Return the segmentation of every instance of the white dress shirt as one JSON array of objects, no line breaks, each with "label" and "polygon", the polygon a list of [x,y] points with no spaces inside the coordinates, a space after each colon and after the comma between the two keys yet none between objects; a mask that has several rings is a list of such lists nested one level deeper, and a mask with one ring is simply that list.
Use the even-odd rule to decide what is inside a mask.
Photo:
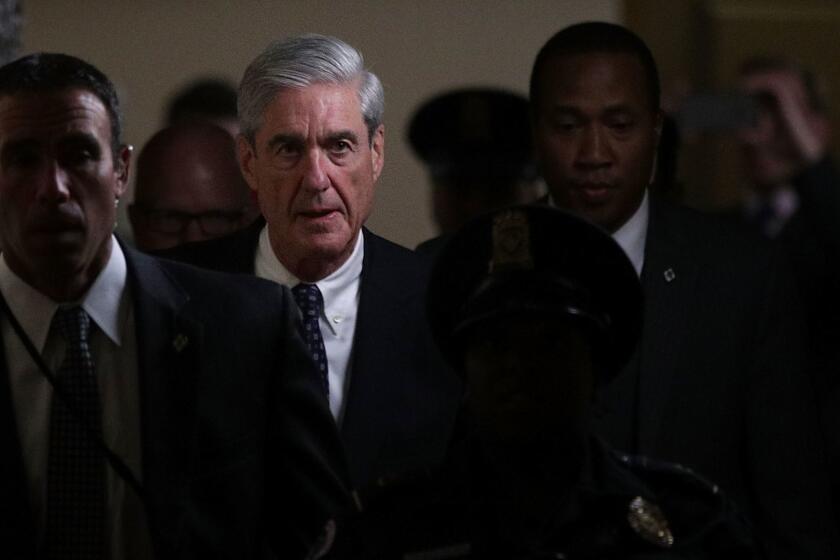
[{"label": "white dress shirt", "polygon": [[[610,235],[624,251],[634,267],[637,275],[641,276],[644,263],[646,238],[649,219],[649,201],[648,190],[645,191],[642,202],[631,217],[617,230]],[[549,206],[557,207],[552,198],[549,194],[548,201]]]},{"label": "white dress shirt", "polygon": [[638,275],[641,276],[642,269],[644,264],[646,238],[649,218],[649,204],[648,193],[646,189],[642,202],[639,207],[631,217],[617,230],[612,235],[613,239],[619,244],[632,263]]},{"label": "white dress shirt", "polygon": [[[109,260],[88,291],[75,305],[81,305],[97,328],[92,328],[90,341],[102,404],[103,436],[107,445],[120,456],[139,479],[141,475],[141,442],[136,343],[133,309],[127,287],[127,272],[125,256],[113,236]],[[38,521],[41,542],[46,512],[46,478],[49,442],[49,421],[53,391],[49,382],[39,369],[5,316],[0,326],[8,365],[13,403],[33,511]],[[27,284],[9,268],[4,255],[0,255],[0,289],[14,315],[53,373],[60,367],[65,351],[65,343],[60,334],[50,332],[51,321],[60,305]],[[150,541],[141,501],[111,467],[107,467],[107,527],[112,559],[151,559]]]},{"label": "white dress shirt", "polygon": [[745,209],[748,217],[755,218],[762,210],[762,206],[769,205],[772,209],[772,214],[765,223],[759,224],[766,236],[772,238],[776,237],[799,208],[799,196],[792,186],[787,185],[778,188],[763,196],[755,192],[750,192],[745,202]]},{"label": "white dress shirt", "polygon": [[[319,318],[319,322],[328,362],[329,402],[332,415],[339,424],[342,418],[344,399],[350,374],[350,368],[360,292],[360,280],[364,255],[363,232],[360,231],[354,248],[349,258],[333,273],[315,283],[323,296],[324,310]],[[284,267],[272,249],[266,225],[261,232],[255,259],[255,272],[258,277],[271,280],[292,288],[301,282]]]}]

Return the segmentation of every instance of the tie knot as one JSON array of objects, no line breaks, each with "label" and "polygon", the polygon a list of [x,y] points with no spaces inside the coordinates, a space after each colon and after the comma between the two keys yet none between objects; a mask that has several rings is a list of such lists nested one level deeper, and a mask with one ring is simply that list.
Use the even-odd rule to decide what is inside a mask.
[{"label": "tie knot", "polygon": [[75,346],[87,342],[90,328],[90,319],[87,313],[79,306],[75,306],[68,308],[59,308],[56,312],[53,318],[53,327],[57,329],[69,344]]},{"label": "tie knot", "polygon": [[323,306],[323,300],[322,295],[317,285],[301,283],[292,288],[296,302],[302,313],[306,317],[317,317],[320,313]]}]

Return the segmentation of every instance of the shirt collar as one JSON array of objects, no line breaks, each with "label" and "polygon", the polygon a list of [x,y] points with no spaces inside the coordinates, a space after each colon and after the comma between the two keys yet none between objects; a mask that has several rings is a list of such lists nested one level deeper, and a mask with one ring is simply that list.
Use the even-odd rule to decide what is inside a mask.
[{"label": "shirt collar", "polygon": [[[649,217],[649,202],[648,191],[645,190],[642,202],[632,216],[617,230],[612,234],[613,238],[623,250],[631,262],[640,277],[644,262],[644,253]],[[549,193],[548,200],[548,206],[557,207],[553,199]]]},{"label": "shirt collar", "polygon": [[81,303],[82,307],[103,332],[117,345],[121,346],[122,340],[119,322],[121,305],[127,282],[127,268],[124,254],[118,242],[112,237],[111,243],[112,247],[111,254],[107,263],[83,298]]},{"label": "shirt collar", "polygon": [[[315,283],[321,292],[324,302],[324,312],[327,317],[345,317],[353,314],[357,304],[356,297],[344,297],[348,294],[355,294],[356,290],[351,290],[359,279],[362,272],[364,253],[363,231],[360,230],[354,249],[348,259],[333,273]],[[274,252],[268,234],[268,225],[260,233],[259,243],[255,263],[255,268],[257,276],[268,279],[289,287],[294,287],[301,281],[281,263]],[[335,329],[336,321],[327,321],[331,329]]]},{"label": "shirt collar", "polygon": [[[104,333],[119,346],[122,340],[119,325],[121,303],[127,280],[127,270],[125,256],[113,235],[111,241],[111,252],[108,261],[80,302],[81,306]],[[9,268],[4,254],[0,254],[0,288],[11,310],[37,349],[43,351],[48,335],[53,316],[59,304],[29,285]]]},{"label": "shirt collar", "polygon": [[774,190],[768,194],[762,195],[756,192],[752,191],[747,195],[746,204],[746,210],[749,216],[755,216],[760,210],[762,206],[769,205],[773,210],[775,215],[781,220],[787,220],[795,213],[799,206],[799,198],[794,188],[789,185],[784,185]]},{"label": "shirt collar", "polygon": [[612,235],[613,239],[619,244],[632,263],[638,275],[641,275],[644,262],[644,253],[649,215],[649,206],[648,193],[646,189],[642,202],[639,207],[633,215],[617,230]]}]

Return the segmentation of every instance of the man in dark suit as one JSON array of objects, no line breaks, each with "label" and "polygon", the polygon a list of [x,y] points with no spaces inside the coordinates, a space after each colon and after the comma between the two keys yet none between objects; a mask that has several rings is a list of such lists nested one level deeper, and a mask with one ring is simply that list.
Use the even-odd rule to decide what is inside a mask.
[{"label": "man in dark suit", "polygon": [[[825,99],[816,76],[804,68],[788,60],[771,57],[757,57],[743,62],[739,72],[739,88],[754,99],[757,109],[755,123],[738,131],[744,169],[750,181],[749,189],[738,214],[741,220],[775,242],[791,259],[800,293],[805,304],[812,357],[818,383],[820,406],[833,474],[840,470],[840,387],[837,374],[840,355],[837,342],[840,338],[840,294],[837,289],[840,279],[840,176],[830,155],[831,124]],[[835,507],[840,506],[840,474],[832,477]]]},{"label": "man in dark suit", "polygon": [[657,70],[651,54],[640,38],[618,25],[586,22],[561,31],[548,41],[536,58],[531,77],[532,122],[539,161],[550,193],[550,202],[583,216],[610,232],[627,253],[641,277],[645,299],[643,334],[634,360],[606,391],[599,422],[603,434],[620,449],[685,464],[717,482],[755,522],[757,535],[773,558],[835,558],[836,553],[823,452],[816,424],[813,389],[804,367],[801,313],[784,269],[765,245],[741,237],[697,213],[665,203],[648,193],[662,120]]},{"label": "man in dark suit", "polygon": [[359,487],[377,478],[403,470],[425,468],[442,459],[460,393],[452,375],[448,375],[431,344],[423,314],[426,260],[362,227],[371,210],[375,185],[384,164],[383,90],[378,78],[364,68],[362,56],[351,46],[333,37],[307,35],[273,43],[246,68],[239,90],[239,110],[242,132],[238,140],[240,166],[247,182],[256,193],[265,222],[233,236],[177,249],[166,255],[214,269],[252,273],[292,287],[306,318],[310,348],[316,361],[322,365],[324,390],[344,441],[352,482]]},{"label": "man in dark suit", "polygon": [[0,373],[0,442],[5,458],[0,464],[0,533],[5,558],[303,558],[314,545],[327,519],[346,503],[344,465],[337,433],[320,395],[313,366],[299,336],[291,294],[270,283],[204,271],[147,257],[120,244],[112,234],[117,205],[127,182],[130,148],[121,144],[119,108],[113,85],[99,70],[76,58],[58,54],[33,54],[0,68],[0,236],[4,249],[0,263]]}]

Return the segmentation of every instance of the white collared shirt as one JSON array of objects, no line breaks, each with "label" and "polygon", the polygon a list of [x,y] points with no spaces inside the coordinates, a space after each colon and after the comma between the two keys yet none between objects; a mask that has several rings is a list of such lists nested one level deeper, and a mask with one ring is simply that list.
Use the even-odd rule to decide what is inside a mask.
[{"label": "white collared shirt", "polygon": [[745,209],[748,217],[755,218],[761,210],[763,205],[769,205],[773,210],[772,217],[763,224],[760,224],[766,237],[775,238],[799,208],[799,197],[793,186],[785,185],[774,190],[769,194],[762,196],[755,192],[750,192],[745,202]]},{"label": "white collared shirt", "polygon": [[638,275],[641,276],[642,269],[644,264],[646,239],[649,217],[649,203],[648,192],[646,189],[643,199],[639,207],[631,217],[617,230],[612,235],[613,239],[619,244],[633,265]]},{"label": "white collared shirt", "polygon": [[[111,237],[112,250],[108,261],[87,292],[78,302],[98,328],[91,330],[91,347],[98,380],[102,406],[103,434],[106,444],[123,459],[136,476],[141,477],[141,441],[136,342],[133,310],[127,288],[127,270],[125,257],[116,240]],[[26,350],[5,316],[0,326],[5,350],[17,427],[28,481],[30,501],[41,532],[45,521],[49,438],[49,419],[53,392],[50,384]],[[59,305],[29,285],[10,269],[4,255],[0,255],[0,290],[23,329],[53,373],[61,366],[66,344],[61,336],[50,332],[52,319]],[[107,471],[107,530],[113,559],[151,559],[150,543],[141,501],[110,466]]]},{"label": "white collared shirt", "polygon": [[[634,267],[638,276],[640,276],[643,268],[645,255],[645,247],[649,218],[649,197],[646,189],[641,203],[632,216],[617,230],[610,235],[624,251]],[[548,201],[549,206],[557,207],[552,198],[549,194]]]},{"label": "white collared shirt", "polygon": [[[323,296],[324,310],[319,319],[319,323],[327,357],[330,409],[334,418],[340,423],[350,372],[350,368],[360,292],[360,281],[364,255],[363,232],[360,231],[354,248],[349,258],[333,273],[315,283]],[[292,288],[301,282],[282,265],[272,249],[266,225],[261,232],[255,260],[255,272],[258,277],[271,280]]]}]

